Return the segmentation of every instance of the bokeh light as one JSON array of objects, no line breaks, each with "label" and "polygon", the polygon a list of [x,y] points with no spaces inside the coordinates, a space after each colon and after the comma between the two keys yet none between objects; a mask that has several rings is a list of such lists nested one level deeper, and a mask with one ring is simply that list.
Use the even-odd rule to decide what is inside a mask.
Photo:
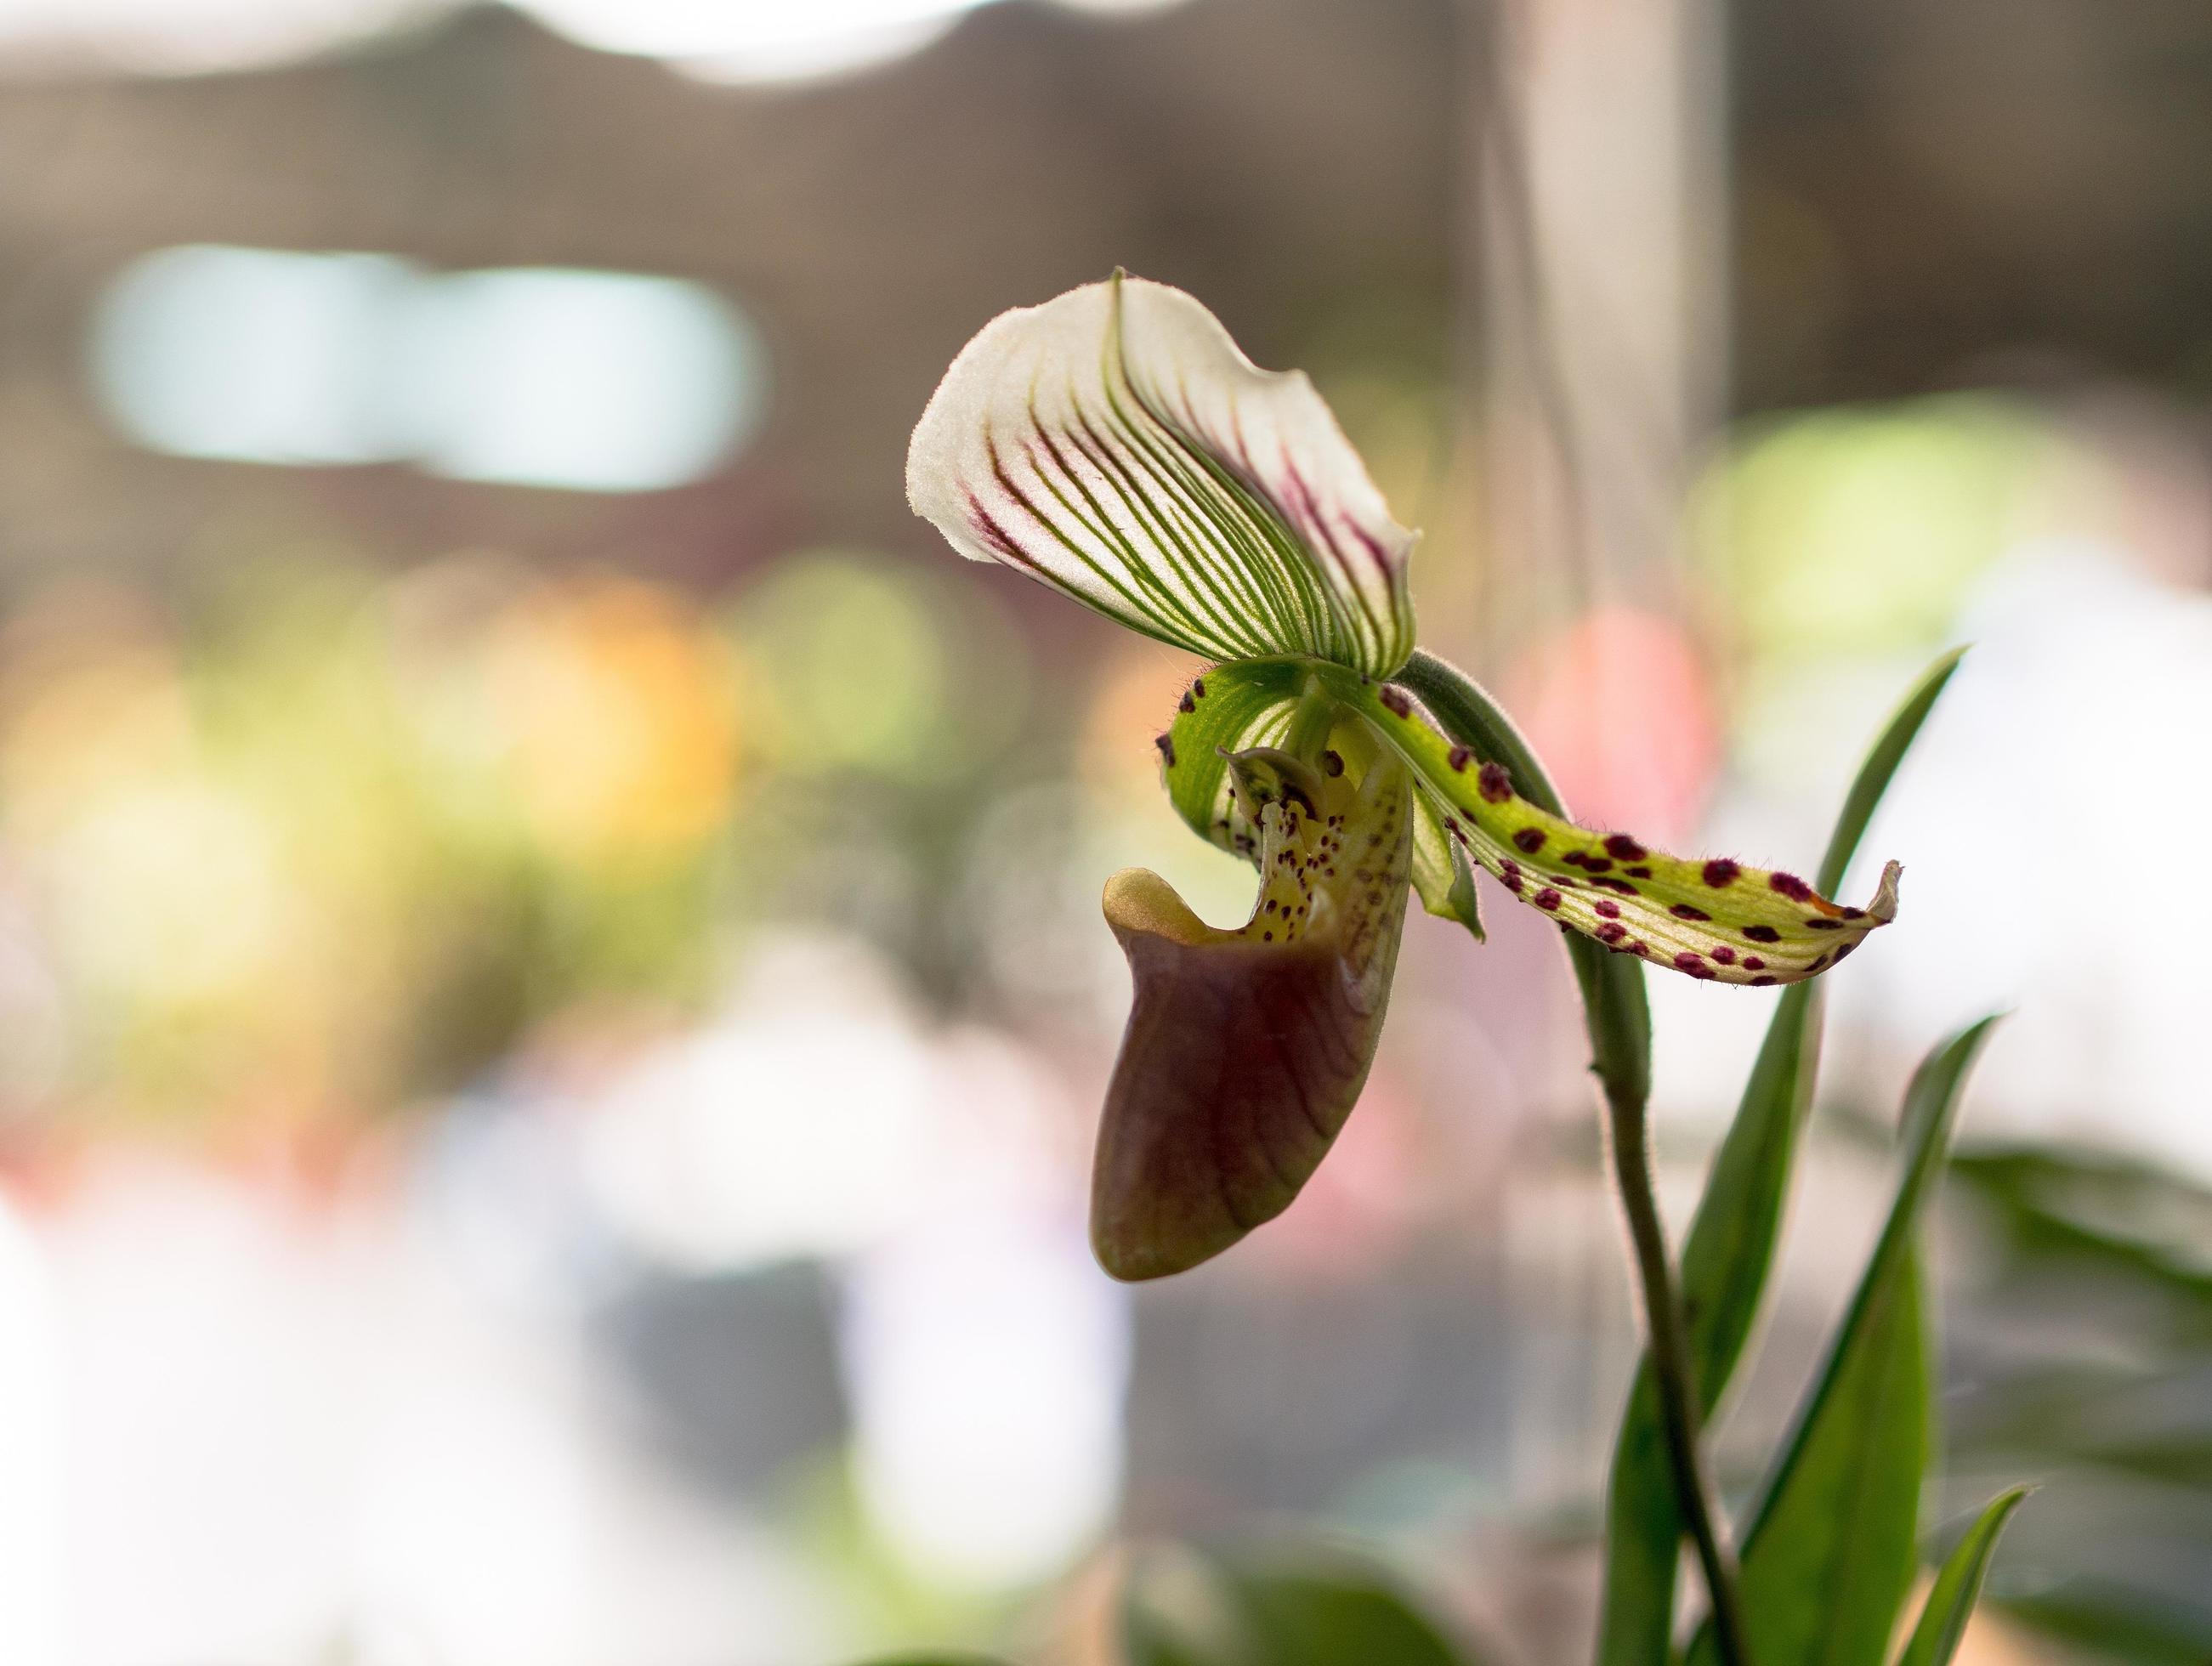
[{"label": "bokeh light", "polygon": [[91,351],[95,387],[119,427],[142,445],[176,455],[289,465],[344,465],[407,459],[453,478],[606,492],[655,491],[704,477],[745,445],[763,419],[767,398],[765,352],[753,327],[731,304],[696,284],[661,277],[555,269],[495,270],[433,277],[392,256],[193,246],[148,254],[122,272],[100,302]]}]

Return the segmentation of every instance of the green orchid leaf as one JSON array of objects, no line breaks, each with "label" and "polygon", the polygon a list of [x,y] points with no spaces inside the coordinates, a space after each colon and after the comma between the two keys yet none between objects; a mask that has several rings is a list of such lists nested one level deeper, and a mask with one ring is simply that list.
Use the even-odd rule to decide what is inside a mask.
[{"label": "green orchid leaf", "polygon": [[[1682,1258],[1683,1297],[1702,1416],[1711,1419],[1728,1384],[1762,1302],[1803,1121],[1811,1101],[1822,1031],[1818,983],[1800,983],[1784,991],[1686,1237]],[[1598,1666],[1662,1666],[1670,1649],[1680,1543],[1684,1531],[1667,1456],[1656,1380],[1647,1358],[1636,1375],[1615,1448],[1607,1493],[1606,1582]],[[1824,892],[1838,885],[1886,789],[1960,660],[1955,651],[1931,666],[1894,713],[1862,763],[1835,826],[1816,882]]]},{"label": "green orchid leaf", "polygon": [[1353,680],[1333,668],[1322,668],[1339,696],[1366,715],[1413,766],[1422,783],[1451,806],[1445,826],[1473,858],[1521,899],[1608,948],[1702,978],[1759,986],[1801,981],[1835,965],[1896,913],[1899,864],[1888,864],[1875,896],[1863,907],[1838,906],[1792,873],[1752,869],[1728,858],[1687,860],[1653,851],[1631,836],[1583,828],[1528,795],[1529,781],[1506,762],[1437,732],[1442,714],[1422,714],[1406,687]]},{"label": "green orchid leaf", "polygon": [[[1917,1564],[1917,1513],[1932,1419],[1917,1230],[1940,1165],[1964,1080],[1995,1019],[1976,1024],[1938,1048],[1921,1067],[1907,1092],[1900,1133],[1904,1166],[1889,1214],[1823,1368],[1813,1385],[1744,1537],[1741,1587],[1752,1657],[1812,1666],[1880,1666]],[[1688,1657],[1693,1666],[1710,1666],[1717,1658],[1709,1626],[1700,1633]]]},{"label": "green orchid leaf", "polygon": [[1139,1280],[1182,1271],[1214,1256],[1287,1207],[1321,1161],[1358,1099],[1380,1037],[1402,928],[1412,844],[1412,793],[1406,770],[1392,754],[1379,751],[1348,761],[1343,774],[1288,780],[1269,758],[1253,758],[1233,773],[1260,828],[1261,888],[1249,922],[1231,931],[1206,926],[1157,874],[1127,869],[1108,882],[1103,909],[1131,963],[1135,999],[1100,1123],[1092,1194],[1092,1241],[1100,1262],[1115,1278]]},{"label": "green orchid leaf", "polygon": [[1133,1569],[1122,1602],[1123,1654],[1128,1666],[1474,1666],[1473,1661],[1399,1591],[1388,1576],[1352,1559],[1302,1552],[1293,1559],[1219,1558],[1180,1549],[1144,1557]]},{"label": "green orchid leaf", "polygon": [[1944,1561],[1929,1591],[1915,1628],[1895,1666],[1947,1666],[1956,1652],[1978,1596],[1998,1540],[2010,1516],[2031,1490],[2024,1487],[2011,1489],[1990,1503]]},{"label": "green orchid leaf", "polygon": [[1825,893],[1838,889],[1869,824],[1894,776],[1967,650],[1962,646],[1940,655],[1921,676],[1897,708],[1863,761],[1846,795],[1815,879],[1815,888]]},{"label": "green orchid leaf", "polygon": [[1204,306],[1182,290],[1119,274],[1039,306],[1002,313],[962,350],[925,410],[910,443],[906,478],[910,505],[966,556],[1012,566],[1136,631],[1220,661],[1306,654],[1378,676],[1395,671],[1413,648],[1413,620],[1405,569],[1413,536],[1397,524],[1322,398],[1304,374],[1258,370]]},{"label": "green orchid leaf", "polygon": [[[1170,800],[1183,821],[1208,842],[1257,862],[1259,830],[1240,807],[1232,791],[1224,754],[1285,744],[1311,677],[1309,662],[1278,658],[1215,666],[1194,679],[1185,690],[1169,727],[1157,739]],[[1480,940],[1483,934],[1470,864],[1443,824],[1447,808],[1431,793],[1422,792],[1416,799],[1411,873],[1414,888],[1428,913],[1461,922]]]}]

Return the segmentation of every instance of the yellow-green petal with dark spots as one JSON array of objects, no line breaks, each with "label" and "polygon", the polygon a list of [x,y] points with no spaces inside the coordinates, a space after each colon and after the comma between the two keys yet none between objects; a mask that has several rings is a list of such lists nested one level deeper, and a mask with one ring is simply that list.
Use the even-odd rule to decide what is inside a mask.
[{"label": "yellow-green petal with dark spots", "polygon": [[1698,978],[1763,987],[1801,981],[1832,968],[1897,914],[1899,864],[1887,863],[1873,897],[1862,906],[1840,906],[1791,873],[1754,868],[1725,858],[1686,860],[1650,848],[1631,834],[1593,830],[1548,812],[1522,796],[1507,769],[1495,760],[1475,760],[1440,734],[1402,689],[1360,682],[1331,672],[1331,686],[1358,709],[1413,767],[1423,789],[1445,800],[1464,849],[1520,900],[1611,948]]}]

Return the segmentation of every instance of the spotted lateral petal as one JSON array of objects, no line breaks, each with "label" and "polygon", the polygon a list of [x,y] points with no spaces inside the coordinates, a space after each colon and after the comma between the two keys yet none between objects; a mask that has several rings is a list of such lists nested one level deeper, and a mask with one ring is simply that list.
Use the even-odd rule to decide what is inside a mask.
[{"label": "spotted lateral petal", "polygon": [[1405,915],[1412,797],[1403,764],[1384,751],[1358,781],[1317,775],[1259,806],[1263,880],[1250,921],[1234,931],[1207,927],[1157,874],[1127,869],[1108,883],[1104,910],[1132,964],[1135,1000],[1100,1125],[1092,1201],[1093,1247],[1107,1272],[1126,1280],[1164,1276],[1205,1262],[1285,1208],[1317,1166],[1359,1097],[1379,1038]]},{"label": "spotted lateral petal", "polygon": [[[1260,829],[1245,813],[1232,789],[1224,754],[1284,745],[1301,697],[1313,681],[1306,661],[1278,659],[1232,663],[1212,667],[1187,686],[1168,728],[1156,737],[1170,801],[1191,829],[1221,849],[1259,861]],[[1417,782],[1412,857],[1412,884],[1429,913],[1461,922],[1480,939],[1484,935],[1469,862],[1443,825],[1450,806]],[[1341,771],[1346,751],[1360,762],[1366,755],[1358,750],[1365,725],[1330,738],[1341,744],[1323,751],[1322,768]]]},{"label": "spotted lateral petal", "polygon": [[1361,686],[1353,697],[1425,783],[1450,806],[1448,832],[1520,899],[1609,946],[1699,978],[1760,986],[1802,981],[1834,966],[1897,913],[1899,864],[1887,864],[1874,897],[1864,907],[1841,907],[1791,873],[1754,869],[1727,859],[1689,860],[1653,851],[1629,835],[1593,830],[1545,812],[1519,794],[1506,768],[1447,741],[1423,718],[1410,695],[1391,684]]},{"label": "spotted lateral petal", "polygon": [[1258,370],[1203,305],[1179,289],[1120,275],[994,319],[960,352],[922,415],[908,451],[908,502],[965,556],[1006,562],[1142,633],[1222,661],[1303,654],[1383,677],[1404,663],[1414,646],[1405,567],[1413,536],[1397,525],[1321,398],[1304,374]]}]

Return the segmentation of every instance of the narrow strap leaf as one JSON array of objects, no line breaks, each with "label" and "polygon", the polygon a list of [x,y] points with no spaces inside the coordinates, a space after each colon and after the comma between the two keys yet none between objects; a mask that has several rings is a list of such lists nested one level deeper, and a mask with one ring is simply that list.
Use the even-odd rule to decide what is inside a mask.
[{"label": "narrow strap leaf", "polygon": [[1946,1560],[1931,1587],[1913,1632],[1896,1666],[1948,1666],[1963,1637],[2003,1528],[2030,1488],[2014,1487],[1990,1502]]},{"label": "narrow strap leaf", "polygon": [[[1996,1021],[1988,1018],[1939,1046],[1917,1072],[1907,1094],[1901,1127],[1904,1166],[1881,1235],[1744,1538],[1741,1588],[1753,1659],[1800,1666],[1880,1666],[1916,1565],[1917,1498],[1928,1448],[1930,1397],[1917,1242],[1918,1220],[1932,1188],[1967,1072]],[[1709,1627],[1700,1633],[1689,1654],[1692,1666],[1708,1666],[1716,1657]]]},{"label": "narrow strap leaf", "polygon": [[[1702,1414],[1711,1417],[1727,1386],[1762,1302],[1804,1118],[1811,1103],[1820,1045],[1822,1006],[1817,982],[1784,989],[1734,1120],[1717,1156],[1682,1250],[1682,1286]],[[1600,1666],[1662,1666],[1670,1648],[1680,1541],[1683,1529],[1668,1468],[1656,1389],[1648,1359],[1638,1366],[1616,1444],[1607,1493],[1606,1579],[1597,1659]],[[1838,815],[1820,873],[1823,892],[1838,885],[1881,800],[1958,663],[1962,649],[1938,659],[1901,702],[1866,756]]]},{"label": "narrow strap leaf", "polygon": [[1962,646],[1946,652],[1929,666],[1897,708],[1867,755],[1847,793],[1815,880],[1816,888],[1826,894],[1839,889],[1860,842],[1897,771],[1967,650]]}]

